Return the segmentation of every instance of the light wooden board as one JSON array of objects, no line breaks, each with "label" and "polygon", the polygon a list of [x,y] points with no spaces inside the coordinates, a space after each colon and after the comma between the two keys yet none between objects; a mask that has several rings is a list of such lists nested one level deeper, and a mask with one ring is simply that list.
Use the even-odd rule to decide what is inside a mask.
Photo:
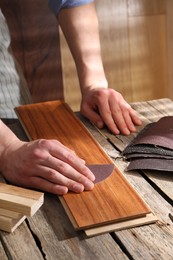
[{"label": "light wooden board", "polygon": [[44,197],[43,193],[32,190],[27,189],[3,183],[0,183],[0,208],[8,209],[9,210],[20,213],[24,215],[31,216],[33,216],[38,209],[40,208],[43,203]]},{"label": "light wooden board", "polygon": [[103,226],[94,228],[88,229],[85,230],[85,234],[88,236],[92,236],[109,232],[113,232],[126,229],[129,228],[131,228],[147,224],[151,224],[156,222],[158,220],[156,216],[152,213],[148,213],[150,214],[147,214],[143,217],[141,217],[134,219],[129,220],[116,223],[104,225]]},{"label": "light wooden board", "polygon": [[0,208],[0,229],[7,232],[13,232],[26,218],[26,216],[25,216],[20,213],[15,212]]},{"label": "light wooden board", "polygon": [[[80,194],[70,193],[63,196],[63,201],[69,209],[73,217],[76,224],[75,228],[80,229],[113,223],[124,220],[137,218],[145,215],[151,212],[149,208],[127,181],[118,169],[115,166],[115,169],[110,177],[100,183],[98,183],[92,191],[86,191]],[[109,158],[83,125],[75,116],[69,107],[64,103],[60,101],[54,101],[22,106],[15,109],[21,122],[30,139],[47,138],[52,138],[57,139],[70,148],[74,150],[81,158],[85,159],[87,164],[112,163],[111,159]]]}]

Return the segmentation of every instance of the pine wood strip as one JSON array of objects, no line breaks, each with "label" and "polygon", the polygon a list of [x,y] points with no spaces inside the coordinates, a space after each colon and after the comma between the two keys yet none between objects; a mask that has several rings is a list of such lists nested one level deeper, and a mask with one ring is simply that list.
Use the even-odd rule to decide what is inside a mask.
[{"label": "pine wood strip", "polygon": [[121,230],[127,229],[143,225],[150,224],[151,224],[157,221],[159,219],[152,213],[148,213],[150,214],[147,214],[143,217],[132,219],[125,221],[120,222],[106,225],[104,227],[104,225],[102,226],[89,229],[87,229],[86,228],[85,233],[88,237],[109,232],[115,232]]},{"label": "pine wood strip", "polygon": [[0,183],[0,207],[6,209],[17,212],[24,214],[22,215],[32,216],[34,215],[36,211],[40,208],[43,203],[44,197],[43,193],[15,186],[3,183]]},{"label": "pine wood strip", "polygon": [[[149,208],[139,196],[116,167],[115,168],[111,176],[104,181],[95,185],[94,191],[86,191],[80,194],[70,193],[63,196],[64,203],[69,207],[70,211],[74,218],[78,229],[85,229],[88,227],[96,226],[102,224],[110,223],[122,220],[143,216],[151,212]],[[87,164],[112,163],[112,160],[109,158],[83,125],[75,116],[66,103],[59,101],[53,101],[51,102],[47,102],[17,107],[16,111],[20,120],[30,139],[47,138],[52,138],[57,139],[70,148],[74,150],[82,158],[84,158]]]},{"label": "pine wood strip", "polygon": [[25,216],[20,213],[15,212],[0,208],[0,229],[7,232],[13,232],[26,218],[26,216]]}]

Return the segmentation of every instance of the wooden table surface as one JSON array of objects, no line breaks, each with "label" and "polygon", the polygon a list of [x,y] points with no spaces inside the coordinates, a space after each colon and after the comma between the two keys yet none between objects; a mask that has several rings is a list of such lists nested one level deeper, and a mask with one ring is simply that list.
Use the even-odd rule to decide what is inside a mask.
[{"label": "wooden table surface", "polygon": [[[114,259],[162,259],[166,260],[173,259],[173,173],[169,173],[144,171],[136,172],[138,171],[124,172],[127,162],[121,158],[121,152],[136,134],[131,135],[127,137],[121,135],[115,136],[109,133],[107,129],[99,131],[86,120],[78,115],[85,125],[123,173],[128,180],[150,207],[160,220],[155,224],[138,227],[87,238],[82,231],[76,232],[73,228],[57,196],[49,194],[45,194],[45,198],[44,205],[36,213],[33,217],[29,218],[23,223],[11,234],[1,231],[0,234],[0,260],[10,259],[23,260],[28,259],[32,260],[43,259],[63,260],[76,259],[88,260],[93,259],[101,259],[105,260]],[[148,123],[156,121],[162,117],[168,115],[173,115],[173,102],[168,99],[161,99],[146,102],[132,103],[133,108],[139,113],[143,123],[142,127],[138,127],[138,131]],[[14,132],[20,130],[13,125]],[[19,131],[19,135],[22,135],[22,131]]]}]

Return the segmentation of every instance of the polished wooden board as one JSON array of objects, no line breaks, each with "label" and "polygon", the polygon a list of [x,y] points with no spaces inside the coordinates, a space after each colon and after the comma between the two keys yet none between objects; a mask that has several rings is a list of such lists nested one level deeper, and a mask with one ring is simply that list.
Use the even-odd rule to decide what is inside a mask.
[{"label": "polished wooden board", "polygon": [[[127,181],[121,172],[115,167],[112,175],[105,180],[95,185],[93,190],[77,194],[70,192],[62,197],[61,199],[68,208],[74,219],[75,227],[77,229],[83,229],[118,222],[124,220],[137,218],[145,215],[151,212],[149,208]],[[79,120],[77,119],[72,111],[67,104],[61,101],[49,101],[51,102],[46,102],[22,106],[15,108],[16,112],[29,138],[34,140],[39,138],[56,139],[75,151],[81,158],[85,159],[87,164],[111,164],[112,160],[107,155]]]}]

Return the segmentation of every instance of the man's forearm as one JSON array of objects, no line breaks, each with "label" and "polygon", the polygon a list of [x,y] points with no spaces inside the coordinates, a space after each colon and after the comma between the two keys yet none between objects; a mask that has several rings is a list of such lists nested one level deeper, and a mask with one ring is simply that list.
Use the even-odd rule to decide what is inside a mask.
[{"label": "man's forearm", "polygon": [[63,9],[60,13],[58,17],[60,25],[64,33],[73,56],[76,64],[79,79],[82,92],[84,87],[90,87],[94,86],[103,87],[107,87],[107,83],[103,67],[101,58],[100,43],[99,34],[98,21],[97,17],[94,2],[89,4],[78,7],[66,9]]},{"label": "man's forearm", "polygon": [[4,155],[5,152],[9,145],[11,145],[11,143],[17,141],[18,139],[12,131],[0,120],[0,170],[1,168],[1,163],[3,159]]}]

